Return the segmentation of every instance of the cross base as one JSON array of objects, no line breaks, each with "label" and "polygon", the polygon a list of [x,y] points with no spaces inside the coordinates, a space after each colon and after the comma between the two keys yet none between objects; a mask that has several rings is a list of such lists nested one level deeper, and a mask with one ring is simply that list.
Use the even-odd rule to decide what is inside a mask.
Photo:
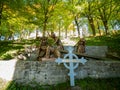
[{"label": "cross base", "polygon": [[71,87],[67,90],[80,90],[82,89],[78,86],[74,86],[72,87]]}]

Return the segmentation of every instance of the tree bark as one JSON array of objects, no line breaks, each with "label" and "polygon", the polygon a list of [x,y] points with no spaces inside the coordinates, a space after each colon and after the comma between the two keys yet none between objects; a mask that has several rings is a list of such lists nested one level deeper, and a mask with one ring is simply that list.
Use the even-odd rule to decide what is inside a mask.
[{"label": "tree bark", "polygon": [[75,19],[75,23],[77,27],[78,37],[80,36],[79,24],[77,20],[77,17],[75,17],[74,21]]},{"label": "tree bark", "polygon": [[0,42],[1,40],[2,34],[0,32]]},{"label": "tree bark", "polygon": [[46,23],[47,23],[45,19],[43,26],[43,37],[45,37],[46,29]]},{"label": "tree bark", "polygon": [[43,37],[47,36],[46,35],[46,30],[48,19],[48,15],[47,17],[48,11],[49,10],[45,10],[44,16],[43,29]]},{"label": "tree bark", "polygon": [[61,35],[60,23],[59,21],[59,39]]},{"label": "tree bark", "polygon": [[102,19],[103,24],[105,28],[105,34],[108,35],[108,22],[109,21],[105,20]]},{"label": "tree bark", "polygon": [[93,36],[97,35],[96,34],[94,22],[92,17],[88,17],[88,19],[90,26],[91,27]]},{"label": "tree bark", "polygon": [[105,29],[105,33],[107,36],[108,32],[108,21],[109,17],[108,19],[106,15],[107,15],[105,12],[105,8],[101,9],[103,10],[99,9],[98,8],[100,15],[101,19]]},{"label": "tree bark", "polygon": [[3,7],[3,3],[1,1],[0,6],[0,27],[1,25],[2,15]]},{"label": "tree bark", "polygon": [[99,33],[100,37],[101,36],[101,32],[100,27],[98,21],[97,22],[97,26]]},{"label": "tree bark", "polygon": [[14,35],[13,33],[12,36],[12,40],[15,40]]},{"label": "tree bark", "polygon": [[67,38],[67,27],[65,30],[65,38]]},{"label": "tree bark", "polygon": [[36,40],[38,37],[38,31],[36,27]]},{"label": "tree bark", "polygon": [[73,22],[73,35],[75,35],[74,31],[75,33],[75,26]]}]

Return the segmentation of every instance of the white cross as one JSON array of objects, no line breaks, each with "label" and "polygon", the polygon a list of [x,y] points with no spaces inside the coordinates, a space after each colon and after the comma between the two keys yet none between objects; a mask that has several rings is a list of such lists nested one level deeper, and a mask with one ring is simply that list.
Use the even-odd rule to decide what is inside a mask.
[{"label": "white cross", "polygon": [[[75,70],[78,66],[80,62],[81,63],[84,65],[87,61],[86,58],[85,60],[83,56],[81,59],[77,59],[79,58],[74,54],[71,52],[73,52],[73,48],[71,47],[68,48],[69,53],[65,55],[63,59],[61,58],[56,59],[55,62],[59,63],[57,64],[63,63],[66,68],[70,70],[71,71],[67,74],[70,76],[70,84],[71,86],[75,86],[74,79],[75,74],[76,76],[76,73],[74,73],[74,68]],[[67,64],[68,62],[69,64],[70,65]],[[74,58],[75,58],[75,59],[74,60]]]}]

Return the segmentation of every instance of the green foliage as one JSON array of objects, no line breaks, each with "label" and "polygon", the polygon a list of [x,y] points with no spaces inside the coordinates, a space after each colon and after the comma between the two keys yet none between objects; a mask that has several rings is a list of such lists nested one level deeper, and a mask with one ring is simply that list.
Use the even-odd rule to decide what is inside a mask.
[{"label": "green foliage", "polygon": [[[1,0],[0,9],[1,13],[0,14],[0,23],[1,21],[0,28],[0,35],[7,37],[12,36],[16,35],[14,34],[19,34],[19,36],[29,36],[31,32],[32,31],[36,28],[43,32],[46,31],[55,31],[59,30],[59,34],[61,30],[67,33],[67,31],[72,30],[76,27],[73,26],[73,22],[75,18],[78,23],[78,26],[76,22],[76,26],[82,27],[85,24],[87,24],[89,29],[87,30],[91,31],[90,30],[88,23],[90,24],[90,23],[94,24],[95,28],[95,32],[97,32],[98,26],[101,30],[101,27],[105,27],[108,26],[108,30],[111,26],[113,30],[115,26],[116,25],[120,25],[119,23],[112,23],[114,22],[118,22],[120,19],[119,11],[120,9],[119,0],[105,0],[107,1],[101,0],[71,0],[73,1],[69,0],[16,0],[12,1],[8,0]],[[93,23],[92,21],[90,22],[88,21],[92,20],[93,17]],[[86,18],[86,20],[83,20],[83,18]],[[24,33],[22,32],[25,31]]]}]

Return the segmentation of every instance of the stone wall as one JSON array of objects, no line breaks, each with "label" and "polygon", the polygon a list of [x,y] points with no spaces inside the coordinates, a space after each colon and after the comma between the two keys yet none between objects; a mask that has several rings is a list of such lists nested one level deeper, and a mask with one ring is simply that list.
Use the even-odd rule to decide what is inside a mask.
[{"label": "stone wall", "polygon": [[[85,49],[85,54],[92,56],[99,57],[106,57],[106,53],[108,52],[108,47],[106,46],[86,46]],[[63,47],[66,49],[69,47],[67,46]],[[72,47],[72,46],[71,45],[71,47]]]},{"label": "stone wall", "polygon": [[17,61],[16,68],[13,79],[16,80],[18,81],[16,82],[22,82],[29,83],[36,82],[42,85],[45,84],[52,84],[64,82],[67,80],[67,71],[68,73],[67,69],[65,69],[63,65],[58,66],[55,62],[51,61],[48,62],[48,61],[41,62],[37,61],[24,61],[26,62],[22,61],[24,62],[19,61],[18,63]]},{"label": "stone wall", "polygon": [[[69,71],[62,65],[64,64],[59,65],[57,64],[53,61],[46,61],[42,62],[36,61],[23,61],[12,60],[8,61],[0,61],[0,78],[10,81],[8,80],[15,80],[17,82],[27,84],[33,84],[37,83],[41,85],[48,84],[56,84],[64,82],[68,80],[69,80],[69,78],[67,74]],[[92,60],[88,60],[88,62],[84,65],[80,64],[79,66],[75,71],[77,74],[78,75],[74,78],[78,79],[87,77],[98,78],[118,77],[120,77],[120,61],[102,61]]]},{"label": "stone wall", "polygon": [[108,47],[106,46],[86,46],[85,51],[86,49],[86,53],[85,54],[98,57],[106,57],[106,53],[108,52]]}]

